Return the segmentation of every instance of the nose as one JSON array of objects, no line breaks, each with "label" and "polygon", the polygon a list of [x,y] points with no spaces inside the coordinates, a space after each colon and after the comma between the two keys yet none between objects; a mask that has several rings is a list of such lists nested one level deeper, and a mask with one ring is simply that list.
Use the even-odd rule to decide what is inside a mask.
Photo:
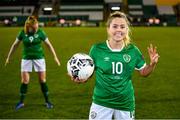
[{"label": "nose", "polygon": [[122,32],[122,28],[120,27],[119,26],[116,30],[116,32]]}]

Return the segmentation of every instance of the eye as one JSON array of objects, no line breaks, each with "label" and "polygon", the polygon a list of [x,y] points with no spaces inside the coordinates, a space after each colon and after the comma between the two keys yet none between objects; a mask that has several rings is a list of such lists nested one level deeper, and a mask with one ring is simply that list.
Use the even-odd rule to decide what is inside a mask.
[{"label": "eye", "polygon": [[121,30],[122,29],[126,28],[125,25],[120,25]]},{"label": "eye", "polygon": [[120,27],[121,29],[125,29],[125,27],[123,26]]},{"label": "eye", "polygon": [[111,26],[116,29],[119,27],[116,25]]}]

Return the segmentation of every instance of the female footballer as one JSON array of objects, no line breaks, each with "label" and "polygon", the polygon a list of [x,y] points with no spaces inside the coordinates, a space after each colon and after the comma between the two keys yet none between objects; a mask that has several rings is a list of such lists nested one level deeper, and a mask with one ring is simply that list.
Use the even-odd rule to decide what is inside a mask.
[{"label": "female footballer", "polygon": [[41,44],[43,41],[45,44],[49,49],[53,55],[54,57],[54,59],[58,66],[60,66],[60,62],[51,43],[50,42],[44,31],[38,28],[38,22],[35,16],[29,16],[26,21],[25,24],[24,29],[20,31],[20,32],[17,36],[17,37],[15,41],[12,45],[9,52],[6,60],[5,65],[9,63],[10,58],[13,52],[14,52],[21,42],[22,42],[24,46],[22,59],[21,62],[21,77],[20,96],[20,100],[17,104],[15,108],[17,110],[23,107],[24,107],[24,99],[27,92],[28,86],[30,80],[30,76],[29,73],[32,72],[33,67],[35,71],[36,72],[38,73],[39,82],[41,86],[41,89],[45,99],[46,107],[49,108],[53,108],[53,106],[51,102],[49,101],[48,92],[48,87],[46,83],[46,67],[43,50]]},{"label": "female footballer", "polygon": [[[92,105],[91,106],[89,115],[89,119],[110,119],[108,120],[115,119],[127,119],[131,120],[134,119],[135,103],[134,91],[132,83],[132,74],[134,69],[139,71],[140,75],[145,77],[151,74],[155,67],[158,62],[159,55],[156,50],[156,47],[150,44],[148,51],[150,59],[150,64],[147,65],[139,49],[135,45],[130,42],[129,32],[130,32],[129,26],[129,22],[125,14],[121,12],[113,12],[109,17],[107,21],[107,29],[108,37],[106,41],[104,42],[93,45],[90,51],[90,55],[94,61],[95,67],[96,80],[94,89]],[[76,82],[81,83],[85,82],[85,80],[80,80],[76,79],[72,79]]]}]

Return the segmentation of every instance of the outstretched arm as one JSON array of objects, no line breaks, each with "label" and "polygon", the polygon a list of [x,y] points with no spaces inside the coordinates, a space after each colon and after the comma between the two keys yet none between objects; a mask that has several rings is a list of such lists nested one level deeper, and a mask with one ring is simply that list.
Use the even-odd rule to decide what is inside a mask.
[{"label": "outstretched arm", "polygon": [[55,62],[56,62],[58,66],[60,66],[60,62],[53,47],[49,40],[45,40],[45,43],[46,45],[49,49],[52,54],[53,54]]},{"label": "outstretched arm", "polygon": [[150,64],[145,66],[141,71],[140,69],[140,73],[142,77],[143,75],[145,77],[151,74],[155,68],[155,67],[158,62],[159,57],[160,57],[158,53],[157,52],[157,47],[153,47],[153,46],[151,43],[149,47],[148,46],[148,51],[150,59]]},{"label": "outstretched arm", "polygon": [[21,41],[16,39],[12,45],[8,54],[7,58],[5,62],[5,66],[8,64],[10,59],[12,55],[13,52],[14,54],[14,52],[17,48],[19,45]]}]

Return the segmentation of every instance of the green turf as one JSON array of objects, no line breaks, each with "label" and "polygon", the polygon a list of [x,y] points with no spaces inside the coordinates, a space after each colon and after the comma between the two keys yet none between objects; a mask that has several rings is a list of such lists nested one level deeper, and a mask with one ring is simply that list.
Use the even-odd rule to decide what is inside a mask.
[{"label": "green turf", "polygon": [[[55,63],[52,56],[48,50],[45,50],[47,63],[47,80],[49,87],[51,100],[54,104],[54,109],[48,110],[43,106],[44,100],[39,87],[37,76],[34,72],[31,75],[31,80],[25,102],[25,107],[17,111],[13,110],[15,105],[19,99],[20,73],[21,46],[13,55],[10,64],[6,67],[4,67],[4,63],[11,44],[13,43],[17,34],[21,28],[0,28],[0,100],[0,118],[5,118],[9,119],[16,118],[27,118],[31,119],[36,118],[50,118],[69,119],[73,118],[82,119],[87,119],[90,105],[94,82],[94,77],[85,84],[80,84],[80,85],[73,83],[67,75],[66,66],[67,61],[74,53],[81,52],[88,53],[89,50],[92,44],[106,40],[106,28],[44,28],[58,55],[61,61],[61,65],[59,68]],[[147,78],[141,78],[135,71],[133,78],[133,82],[135,90],[136,100],[136,118],[146,119],[147,118],[180,118],[180,54],[180,28],[176,27],[172,28],[168,27],[156,27],[150,28],[142,27],[132,28],[133,42],[140,48],[148,63],[147,46],[151,43],[157,46],[160,56],[159,62],[156,69],[152,75]]]}]

